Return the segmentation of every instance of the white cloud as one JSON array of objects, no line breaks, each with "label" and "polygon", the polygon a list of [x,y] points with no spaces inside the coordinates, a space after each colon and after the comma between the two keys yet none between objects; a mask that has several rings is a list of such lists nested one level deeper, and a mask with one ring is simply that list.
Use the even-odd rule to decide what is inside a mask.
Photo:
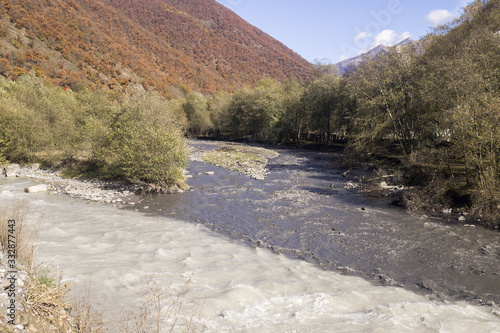
[{"label": "white cloud", "polygon": [[392,46],[408,38],[412,37],[411,33],[405,32],[400,35],[398,35],[394,30],[386,29],[375,36],[373,42],[365,48],[360,51],[359,54],[365,53],[370,50],[380,45],[388,46]]},{"label": "white cloud", "polygon": [[432,11],[426,16],[426,20],[435,26],[441,25],[445,23],[450,20],[453,17],[452,13],[447,10],[441,9],[437,9]]},{"label": "white cloud", "polygon": [[399,37],[399,38],[397,42],[395,43],[398,43],[404,40],[412,37],[412,34],[409,32],[405,32],[400,36]]},{"label": "white cloud", "polygon": [[354,40],[355,42],[365,39],[372,36],[372,35],[365,31],[364,31],[360,33],[354,38]]},{"label": "white cloud", "polygon": [[376,36],[373,42],[374,46],[381,45],[385,45],[389,46],[394,44],[398,37],[395,31],[389,29],[385,29]]},{"label": "white cloud", "polygon": [[379,45],[390,46],[392,46],[412,36],[410,32],[404,32],[403,34],[399,35],[394,31],[389,29],[385,29],[387,30],[384,30],[376,36],[372,45],[372,47],[375,47]]}]

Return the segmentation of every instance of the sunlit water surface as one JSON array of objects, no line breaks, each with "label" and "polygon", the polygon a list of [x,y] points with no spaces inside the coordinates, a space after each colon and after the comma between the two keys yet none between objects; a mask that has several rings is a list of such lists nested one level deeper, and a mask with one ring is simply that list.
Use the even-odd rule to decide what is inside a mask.
[{"label": "sunlit water surface", "polygon": [[[307,262],[291,259],[265,250],[244,245],[212,232],[202,225],[96,204],[88,204],[57,195],[22,193],[29,180],[7,180],[0,188],[0,200],[5,203],[13,199],[23,198],[31,201],[30,223],[40,229],[40,239],[37,251],[38,261],[59,268],[65,281],[75,282],[73,296],[85,285],[90,286],[93,307],[105,313],[110,321],[119,320],[119,313],[139,307],[145,276],[153,274],[159,282],[181,287],[189,276],[193,277],[179,317],[190,318],[193,313],[197,313],[194,319],[197,328],[210,332],[500,332],[500,318],[492,308],[474,306],[462,302],[448,303],[434,301],[401,288],[375,286],[363,279],[322,270]],[[170,327],[169,321],[161,324],[165,330]]]}]

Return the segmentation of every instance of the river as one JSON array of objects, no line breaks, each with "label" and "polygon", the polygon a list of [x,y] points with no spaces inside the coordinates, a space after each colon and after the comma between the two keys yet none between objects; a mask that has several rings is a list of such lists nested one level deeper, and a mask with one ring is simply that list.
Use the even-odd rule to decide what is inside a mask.
[{"label": "river", "polygon": [[[132,208],[120,209],[105,205],[81,202],[59,195],[23,193],[23,188],[32,182],[28,179],[6,179],[0,187],[0,199],[4,202],[15,199],[25,199],[31,202],[30,222],[41,230],[37,253],[38,260],[59,269],[64,282],[75,282],[72,298],[86,286],[91,290],[93,308],[104,313],[112,326],[123,313],[138,308],[144,295],[145,278],[152,275],[161,285],[181,288],[190,279],[178,317],[188,320],[192,317],[196,330],[210,332],[500,332],[500,319],[497,306],[500,282],[499,271],[498,232],[460,225],[438,219],[413,217],[398,209],[387,206],[382,201],[361,197],[354,191],[344,189],[342,172],[336,167],[334,154],[282,149],[278,157],[270,161],[268,178],[263,181],[253,180],[233,172],[195,161],[190,163],[190,191],[182,194],[144,198]],[[200,149],[213,149],[213,143],[193,142]],[[161,323],[166,332],[173,321],[166,319]],[[179,320],[178,331],[182,331],[183,320]]]}]

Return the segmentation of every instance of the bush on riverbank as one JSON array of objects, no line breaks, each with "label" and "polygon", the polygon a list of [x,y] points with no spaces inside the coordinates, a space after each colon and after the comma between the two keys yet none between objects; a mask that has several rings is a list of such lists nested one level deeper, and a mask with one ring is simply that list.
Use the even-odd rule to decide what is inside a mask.
[{"label": "bush on riverbank", "polygon": [[143,93],[136,96],[122,96],[120,101],[111,99],[102,93],[87,91],[74,92],[50,85],[45,85],[41,79],[31,76],[25,76],[14,82],[0,78],[0,156],[10,161],[19,163],[40,162],[46,166],[66,166],[72,168],[74,174],[103,178],[121,179],[126,181],[151,183],[158,189],[167,188],[172,185],[184,186],[182,169],[187,162],[187,149],[183,134],[186,120],[179,103],[166,100],[158,95],[151,93]]}]

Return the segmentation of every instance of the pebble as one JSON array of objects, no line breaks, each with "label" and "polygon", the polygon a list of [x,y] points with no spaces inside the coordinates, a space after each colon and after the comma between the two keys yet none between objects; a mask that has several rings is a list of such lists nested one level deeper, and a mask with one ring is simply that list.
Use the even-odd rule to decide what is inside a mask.
[{"label": "pebble", "polygon": [[349,181],[348,182],[344,182],[344,189],[348,189],[347,190],[359,188],[359,184]]}]

